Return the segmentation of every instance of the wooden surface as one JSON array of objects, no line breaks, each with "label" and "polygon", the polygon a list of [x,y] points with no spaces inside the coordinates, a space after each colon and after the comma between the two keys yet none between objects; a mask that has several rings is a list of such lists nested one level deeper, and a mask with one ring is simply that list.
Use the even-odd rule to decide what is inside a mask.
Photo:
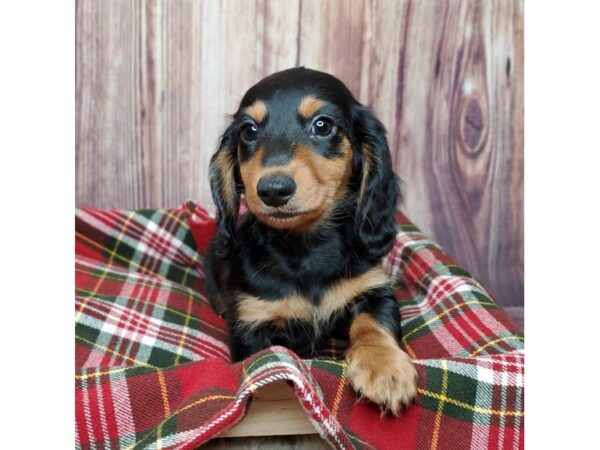
[{"label": "wooden surface", "polygon": [[272,436],[291,435],[316,434],[316,430],[301,407],[291,387],[286,382],[281,381],[262,388],[255,393],[247,414],[243,421],[218,437],[225,437]]},{"label": "wooden surface", "polygon": [[374,108],[388,129],[396,172],[404,179],[405,211],[420,228],[439,242],[492,291],[503,305],[523,305],[523,0],[453,1],[341,0],[231,1],[169,0],[77,0],[77,34],[77,117],[76,204],[110,208],[170,207],[190,198],[212,206],[207,179],[208,161],[229,118],[247,88],[271,72],[298,65],[331,72],[346,82],[358,99]]}]

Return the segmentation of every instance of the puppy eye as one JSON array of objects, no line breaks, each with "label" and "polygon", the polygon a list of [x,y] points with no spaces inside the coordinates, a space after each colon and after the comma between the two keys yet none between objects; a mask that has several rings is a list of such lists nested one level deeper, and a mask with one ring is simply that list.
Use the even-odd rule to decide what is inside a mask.
[{"label": "puppy eye", "polygon": [[326,137],[332,134],[335,128],[331,120],[323,117],[317,119],[313,124],[311,128],[311,133],[317,136],[322,137]]},{"label": "puppy eye", "polygon": [[256,125],[252,124],[247,124],[243,127],[242,131],[241,136],[242,134],[242,139],[246,141],[254,141],[257,139],[258,135],[258,128]]}]

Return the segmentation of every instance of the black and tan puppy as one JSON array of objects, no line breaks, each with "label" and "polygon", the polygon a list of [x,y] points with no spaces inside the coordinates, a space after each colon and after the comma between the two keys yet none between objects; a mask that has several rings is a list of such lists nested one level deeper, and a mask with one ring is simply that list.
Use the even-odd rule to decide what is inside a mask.
[{"label": "black and tan puppy", "polygon": [[[412,401],[416,393],[416,372],[410,358],[398,345],[401,337],[399,309],[381,262],[382,258],[392,247],[396,232],[394,218],[399,192],[397,180],[393,172],[384,127],[369,110],[358,103],[344,84],[331,75],[303,68],[295,68],[271,75],[252,87],[245,95],[210,164],[210,182],[218,213],[218,232],[207,259],[207,290],[214,308],[226,314],[230,327],[232,360],[237,361],[271,345],[284,345],[307,357],[314,355],[325,340],[333,336],[345,336],[351,343],[346,355],[349,380],[356,391],[395,415]],[[239,202],[244,194],[250,213],[237,224]]]}]

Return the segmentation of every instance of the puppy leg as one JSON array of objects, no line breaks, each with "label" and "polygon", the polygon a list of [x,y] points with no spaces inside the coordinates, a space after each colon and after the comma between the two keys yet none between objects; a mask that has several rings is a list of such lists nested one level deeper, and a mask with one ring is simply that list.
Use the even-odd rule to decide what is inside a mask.
[{"label": "puppy leg", "polygon": [[392,293],[387,291],[382,297],[373,298],[373,294],[366,294],[362,302],[362,307],[354,318],[350,328],[350,347],[346,355],[348,366],[348,378],[353,388],[361,395],[379,405],[384,412],[389,412],[396,415],[412,402],[416,394],[417,374],[411,359],[398,345],[400,334],[398,307]]},{"label": "puppy leg", "polygon": [[272,345],[271,334],[267,327],[262,327],[252,328],[244,326],[239,323],[234,324],[230,324],[229,331],[230,341],[231,361],[235,363],[243,360],[251,355]]},{"label": "puppy leg", "polygon": [[224,297],[225,285],[227,278],[227,271],[228,263],[218,259],[215,254],[215,242],[213,241],[206,252],[204,269],[205,273],[205,287],[207,296],[213,309],[219,316],[224,317],[227,308],[226,301]]}]

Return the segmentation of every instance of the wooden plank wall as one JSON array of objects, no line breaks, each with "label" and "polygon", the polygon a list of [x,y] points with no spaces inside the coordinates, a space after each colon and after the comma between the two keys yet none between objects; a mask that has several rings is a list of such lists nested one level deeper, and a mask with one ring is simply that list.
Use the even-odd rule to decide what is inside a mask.
[{"label": "wooden plank wall", "polygon": [[333,73],[344,81],[360,101],[372,107],[387,127],[397,173],[404,179],[405,209],[413,221],[483,281],[504,305],[523,305],[523,0],[425,1],[399,0],[146,0],[78,0],[76,8],[77,99],[76,204],[115,208],[172,206],[191,198],[213,206],[207,182],[208,161],[229,118],[247,88],[273,71],[300,65]]}]

